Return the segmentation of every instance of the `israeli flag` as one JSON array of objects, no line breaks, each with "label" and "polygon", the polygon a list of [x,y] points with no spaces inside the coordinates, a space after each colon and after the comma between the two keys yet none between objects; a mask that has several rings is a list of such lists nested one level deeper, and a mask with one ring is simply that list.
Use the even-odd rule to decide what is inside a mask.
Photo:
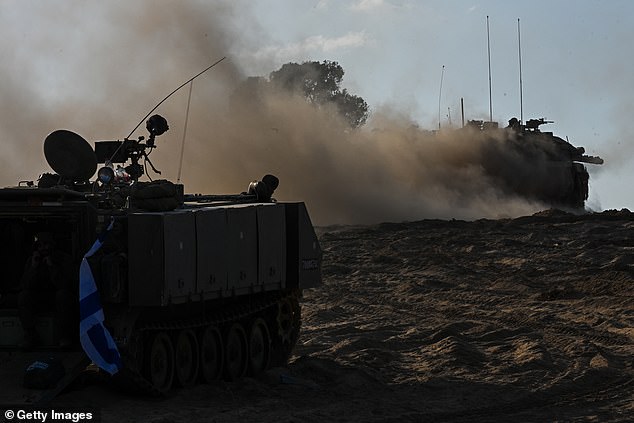
[{"label": "israeli flag", "polygon": [[95,281],[87,259],[94,255],[101,247],[107,235],[112,229],[114,221],[113,219],[104,233],[100,235],[91,248],[84,256],[80,265],[79,284],[80,316],[80,341],[83,349],[89,358],[100,368],[113,375],[119,371],[122,366],[120,354],[112,337],[104,325],[104,315]]}]

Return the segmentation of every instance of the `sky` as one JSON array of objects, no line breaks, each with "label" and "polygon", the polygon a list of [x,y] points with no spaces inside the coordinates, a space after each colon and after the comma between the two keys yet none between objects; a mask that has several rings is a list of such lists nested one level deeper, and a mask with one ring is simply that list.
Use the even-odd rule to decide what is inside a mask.
[{"label": "sky", "polygon": [[[555,122],[542,128],[585,148],[587,153],[605,158],[604,166],[590,166],[590,209],[634,208],[634,168],[631,112],[634,108],[634,57],[631,44],[634,39],[634,2],[579,0],[515,2],[504,1],[322,0],[213,1],[193,0],[170,1],[72,0],[3,0],[0,4],[0,53],[3,59],[0,65],[0,131],[0,183],[9,186],[45,170],[40,144],[46,135],[56,129],[72,129],[90,140],[123,138],[156,103],[173,89],[220,57],[227,56],[225,61],[195,81],[192,108],[203,95],[221,101],[231,94],[224,88],[247,76],[265,76],[287,62],[334,60],[340,63],[345,71],[343,86],[368,102],[372,117],[384,114],[396,116],[422,128],[460,126],[460,101],[462,97],[466,119],[489,119],[489,86],[487,44],[487,15],[489,24],[492,114],[503,126],[512,116],[520,117],[518,18],[521,29],[523,120],[542,117]],[[187,98],[185,89],[167,102],[174,141],[156,160],[176,157]]]}]

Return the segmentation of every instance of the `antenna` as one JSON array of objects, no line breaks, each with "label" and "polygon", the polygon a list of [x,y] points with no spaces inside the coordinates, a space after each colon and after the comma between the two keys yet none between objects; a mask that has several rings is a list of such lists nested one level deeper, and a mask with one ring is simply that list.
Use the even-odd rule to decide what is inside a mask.
[{"label": "antenna", "polygon": [[218,60],[194,76],[182,84],[171,92],[163,99],[151,110],[147,114],[136,126],[130,133],[127,138],[129,138],[134,132],[145,120],[153,112],[164,102],[175,93],[190,82],[192,81],[225,59],[227,57],[223,57]]},{"label": "antenna", "polygon": [[[218,60],[182,84],[171,92],[157,104],[154,108],[150,110],[147,114],[134,128],[127,137],[123,139],[127,141],[128,139],[145,120],[153,112],[164,102],[175,93],[183,87],[222,61],[227,57],[223,57]],[[110,163],[125,144],[125,142],[122,142],[109,159]],[[167,131],[167,122],[165,122],[166,129]],[[145,158],[147,159],[147,155]]]},{"label": "antenna", "polygon": [[486,18],[487,28],[487,39],[488,61],[488,69],[489,91],[489,99],[490,119],[489,119],[492,123],[492,89],[491,84],[492,86],[491,69],[491,60],[490,47],[489,24],[489,17],[488,14]]},{"label": "antenna", "polygon": [[519,17],[517,21],[518,31],[518,46],[519,68],[519,79],[520,101],[520,125],[524,124],[523,123],[523,99],[522,76],[522,62],[521,47],[520,24],[520,20]]},{"label": "antenna", "polygon": [[439,131],[441,128],[441,98],[443,81],[444,73],[445,66],[443,64],[441,72],[440,87],[439,93],[438,108],[438,125]]},{"label": "antenna", "polygon": [[181,179],[181,174],[184,155],[184,149],[187,130],[188,124],[188,120],[190,107],[191,99],[193,84],[193,79],[190,83],[186,113],[183,133],[181,145],[180,158],[177,179],[177,183],[179,183]]}]

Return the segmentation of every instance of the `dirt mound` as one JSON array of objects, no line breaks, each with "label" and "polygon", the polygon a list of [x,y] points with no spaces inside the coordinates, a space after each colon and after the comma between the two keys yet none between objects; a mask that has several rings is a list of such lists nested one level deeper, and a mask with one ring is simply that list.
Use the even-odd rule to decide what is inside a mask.
[{"label": "dirt mound", "polygon": [[634,417],[634,332],[632,284],[634,277],[634,223],[631,212],[623,210],[577,216],[554,210],[525,218],[468,222],[435,220],[368,226],[321,228],[321,240],[324,253],[324,286],[304,292],[303,329],[293,360],[287,369],[273,369],[261,378],[179,390],[159,402],[127,397],[99,386],[59,397],[59,403],[85,401],[103,409],[103,421],[137,421],[141,415],[147,421],[237,422],[242,421],[406,421],[632,421]]}]

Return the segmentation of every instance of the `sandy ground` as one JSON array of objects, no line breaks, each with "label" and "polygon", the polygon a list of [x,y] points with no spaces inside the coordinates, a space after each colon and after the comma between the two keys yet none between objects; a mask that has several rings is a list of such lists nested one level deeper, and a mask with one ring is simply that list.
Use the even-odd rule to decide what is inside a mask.
[{"label": "sandy ground", "polygon": [[288,368],[273,369],[261,378],[176,390],[164,399],[152,399],[126,396],[102,384],[91,384],[61,395],[54,404],[99,408],[104,422],[301,422],[538,421],[634,421],[634,214],[622,210],[575,217],[555,210],[513,220],[445,221],[433,220],[372,226],[319,228],[324,257],[324,284],[304,293],[302,335]]}]

